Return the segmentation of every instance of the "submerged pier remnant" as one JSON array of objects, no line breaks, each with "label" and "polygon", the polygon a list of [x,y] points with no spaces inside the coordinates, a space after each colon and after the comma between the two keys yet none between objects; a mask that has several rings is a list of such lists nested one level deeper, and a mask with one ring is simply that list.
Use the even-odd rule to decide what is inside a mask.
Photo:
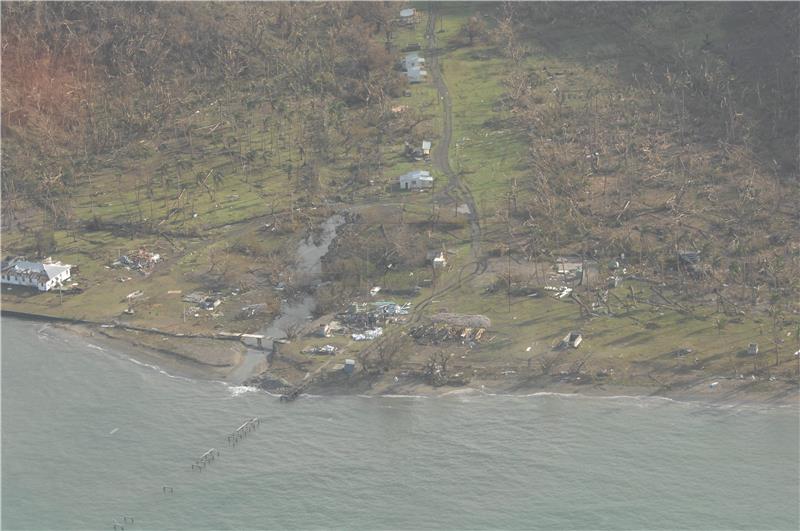
[{"label": "submerged pier remnant", "polygon": [[211,448],[192,464],[192,469],[202,471],[203,468],[211,462],[213,462],[215,458],[219,456],[219,451],[214,448]]},{"label": "submerged pier remnant", "polygon": [[238,441],[242,439],[251,431],[255,430],[260,424],[260,418],[255,417],[248,420],[230,434],[227,437],[228,444],[236,445]]}]

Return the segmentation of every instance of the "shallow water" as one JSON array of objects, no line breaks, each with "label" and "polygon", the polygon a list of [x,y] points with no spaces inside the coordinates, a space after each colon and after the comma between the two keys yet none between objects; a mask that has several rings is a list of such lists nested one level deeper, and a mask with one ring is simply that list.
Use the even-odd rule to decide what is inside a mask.
[{"label": "shallow water", "polygon": [[[600,399],[540,394],[524,397],[486,396],[460,392],[441,398],[309,397],[287,405],[252,389],[178,378],[44,325],[3,318],[2,327],[2,529],[109,529],[125,515],[136,519],[127,529],[398,529],[798,529],[798,408],[714,407],[655,399],[624,398]],[[233,449],[226,444],[226,435],[255,415],[262,419],[261,426]],[[211,447],[219,448],[221,456],[202,472],[191,471],[191,463]],[[172,495],[162,494],[164,484],[175,488]]]},{"label": "shallow water", "polygon": [[[260,333],[267,337],[263,342],[263,350],[251,347],[246,351],[243,363],[229,376],[228,380],[237,384],[245,381],[253,375],[253,371],[259,362],[265,359],[265,353],[273,349],[273,339],[279,339],[286,338],[291,327],[304,325],[312,318],[316,303],[314,298],[308,294],[294,298],[285,300],[281,305],[281,311],[277,318],[264,328]],[[297,255],[297,270],[298,276],[306,285],[312,285],[320,280],[322,271],[321,262],[336,235],[337,228],[346,221],[342,215],[336,214],[327,219],[321,226],[321,231],[317,240],[311,235],[298,244]]]}]

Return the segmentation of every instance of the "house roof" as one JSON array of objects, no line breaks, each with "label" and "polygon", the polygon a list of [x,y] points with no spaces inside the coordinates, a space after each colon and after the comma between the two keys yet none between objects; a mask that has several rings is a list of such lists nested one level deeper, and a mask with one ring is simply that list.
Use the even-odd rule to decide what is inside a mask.
[{"label": "house roof", "polygon": [[422,141],[422,148],[423,150],[430,149],[431,147],[431,141]]},{"label": "house roof", "polygon": [[419,82],[423,80],[423,79],[427,74],[427,72],[418,68],[413,68],[408,70],[407,75],[410,81],[415,81]]},{"label": "house roof", "polygon": [[33,262],[22,259],[16,259],[3,268],[3,274],[11,274],[37,276],[43,276],[45,280],[51,279],[65,272],[69,272],[72,266],[67,264],[62,264],[59,262]]},{"label": "house roof", "polygon": [[424,67],[425,63],[425,59],[421,57],[420,58],[416,52],[407,54],[403,61],[403,66],[407,72],[413,69],[420,69]]},{"label": "house roof", "polygon": [[400,176],[399,181],[412,180],[429,181],[433,181],[433,177],[431,176],[429,171],[425,170],[415,170]]}]

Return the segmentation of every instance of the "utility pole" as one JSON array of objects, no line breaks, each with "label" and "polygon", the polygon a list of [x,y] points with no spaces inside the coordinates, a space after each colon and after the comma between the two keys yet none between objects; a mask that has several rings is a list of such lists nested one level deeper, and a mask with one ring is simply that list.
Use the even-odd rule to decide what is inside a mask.
[{"label": "utility pole", "polygon": [[511,313],[511,268],[510,241],[507,250],[507,292],[508,312]]}]

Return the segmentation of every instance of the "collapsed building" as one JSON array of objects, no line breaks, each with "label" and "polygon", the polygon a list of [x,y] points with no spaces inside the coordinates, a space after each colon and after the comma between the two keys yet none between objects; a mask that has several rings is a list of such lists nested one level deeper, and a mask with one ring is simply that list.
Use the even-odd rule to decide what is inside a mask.
[{"label": "collapsed building", "polygon": [[491,321],[488,317],[481,315],[467,315],[447,313],[440,313],[430,317],[429,322],[412,328],[409,333],[418,344],[434,345],[442,343],[455,342],[471,345],[480,341],[491,326]]}]

